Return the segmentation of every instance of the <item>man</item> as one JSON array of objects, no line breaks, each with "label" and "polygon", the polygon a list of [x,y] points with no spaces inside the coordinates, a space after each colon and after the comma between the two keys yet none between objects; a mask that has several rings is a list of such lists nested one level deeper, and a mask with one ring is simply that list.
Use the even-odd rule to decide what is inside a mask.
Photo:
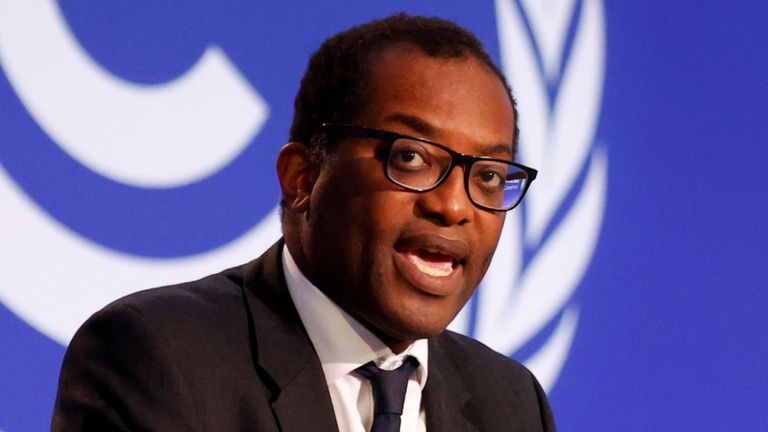
[{"label": "man", "polygon": [[312,58],[298,94],[290,142],[281,151],[276,165],[282,191],[284,239],[252,263],[190,283],[141,292],[119,300],[93,316],[75,336],[65,357],[53,421],[53,430],[268,431],[547,431],[555,429],[546,398],[534,377],[522,366],[472,340],[444,330],[476,288],[489,266],[508,210],[519,204],[536,171],[513,162],[517,134],[515,104],[502,76],[474,36],[450,22],[401,14],[351,29],[326,41]]}]

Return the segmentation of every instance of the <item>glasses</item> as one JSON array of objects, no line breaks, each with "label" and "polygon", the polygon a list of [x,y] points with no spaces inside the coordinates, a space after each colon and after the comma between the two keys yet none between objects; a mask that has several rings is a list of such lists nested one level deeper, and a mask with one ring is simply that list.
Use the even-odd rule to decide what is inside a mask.
[{"label": "glasses", "polygon": [[425,139],[388,131],[349,125],[323,124],[319,130],[328,133],[370,138],[382,139],[387,146],[384,165],[386,178],[405,189],[418,192],[426,192],[437,188],[449,175],[454,167],[458,165],[463,166],[465,190],[471,202],[479,208],[492,211],[508,211],[516,207],[522,200],[532,181],[536,178],[537,170],[511,161],[485,156],[472,156],[459,153],[441,144]]}]

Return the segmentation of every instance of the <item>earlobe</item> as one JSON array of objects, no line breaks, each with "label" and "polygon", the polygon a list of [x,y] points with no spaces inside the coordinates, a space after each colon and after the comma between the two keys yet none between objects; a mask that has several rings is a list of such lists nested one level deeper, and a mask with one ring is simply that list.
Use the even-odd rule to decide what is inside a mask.
[{"label": "earlobe", "polygon": [[293,208],[299,213],[309,210],[310,194],[309,192],[301,189],[296,190],[296,195],[291,206]]},{"label": "earlobe", "polygon": [[307,148],[303,143],[294,142],[290,142],[281,149],[277,159],[277,173],[282,191],[283,199],[287,207],[297,213],[303,213],[308,211],[311,193],[314,183],[313,169]]}]

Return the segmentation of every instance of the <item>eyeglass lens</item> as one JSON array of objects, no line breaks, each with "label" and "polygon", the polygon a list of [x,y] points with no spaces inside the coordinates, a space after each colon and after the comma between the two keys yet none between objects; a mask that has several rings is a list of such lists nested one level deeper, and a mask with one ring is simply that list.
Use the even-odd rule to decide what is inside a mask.
[{"label": "eyeglass lens", "polygon": [[[393,142],[386,165],[387,173],[391,180],[407,188],[417,190],[428,190],[442,181],[451,165],[453,158],[446,150],[431,144],[401,137]],[[476,204],[493,209],[505,210],[514,206],[520,201],[528,182],[528,174],[521,168],[504,162],[479,159],[472,164],[467,181],[467,191],[471,200]]]}]

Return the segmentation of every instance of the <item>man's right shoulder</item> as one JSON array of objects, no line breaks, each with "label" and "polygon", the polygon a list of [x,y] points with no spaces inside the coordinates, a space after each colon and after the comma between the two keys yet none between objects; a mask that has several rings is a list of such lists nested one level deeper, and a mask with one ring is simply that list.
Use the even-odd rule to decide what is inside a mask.
[{"label": "man's right shoulder", "polygon": [[[244,275],[249,264],[229,269],[194,281],[139,291],[114,301],[95,313],[83,324],[74,337],[71,348],[76,352],[83,341],[106,340],[118,338],[138,346],[155,342],[166,349],[173,349],[180,353],[197,352],[200,344],[213,348],[224,350],[229,348],[223,342],[229,339],[236,339],[240,346],[247,346],[249,322],[245,297]],[[106,345],[102,342],[90,348],[98,350],[107,350],[118,347],[111,343]]]},{"label": "man's right shoulder", "polygon": [[198,322],[213,321],[214,326],[217,322],[227,321],[227,317],[233,314],[241,315],[246,313],[246,296],[255,301],[263,300],[269,302],[273,292],[280,292],[274,289],[274,285],[279,285],[282,280],[279,255],[282,248],[282,242],[278,242],[263,255],[245,264],[233,267],[197,280],[138,291],[116,300],[94,314],[88,321],[122,313],[132,313],[161,326],[179,322]]},{"label": "man's right shoulder", "polygon": [[94,317],[112,314],[125,309],[132,310],[146,316],[163,315],[166,319],[175,316],[180,318],[189,313],[199,316],[203,313],[207,314],[211,313],[217,314],[226,304],[243,306],[243,277],[247,264],[225,270],[219,273],[210,275],[194,281],[187,282],[142,290],[128,295],[112,302],[96,313]]},{"label": "man's right shoulder", "polygon": [[[53,422],[54,430],[81,430],[88,423],[109,425],[88,430],[213,430],[217,424],[224,430],[242,430],[241,424],[259,424],[256,419],[268,419],[265,395],[269,393],[260,375],[254,372],[254,321],[251,307],[255,307],[254,313],[267,313],[273,303],[271,293],[280,291],[274,275],[281,272],[274,247],[271,253],[249,263],[191,282],[140,291],[117,300],[92,315],[80,328],[67,349],[63,362]],[[242,413],[236,410],[243,402],[254,408],[252,413]]]}]

